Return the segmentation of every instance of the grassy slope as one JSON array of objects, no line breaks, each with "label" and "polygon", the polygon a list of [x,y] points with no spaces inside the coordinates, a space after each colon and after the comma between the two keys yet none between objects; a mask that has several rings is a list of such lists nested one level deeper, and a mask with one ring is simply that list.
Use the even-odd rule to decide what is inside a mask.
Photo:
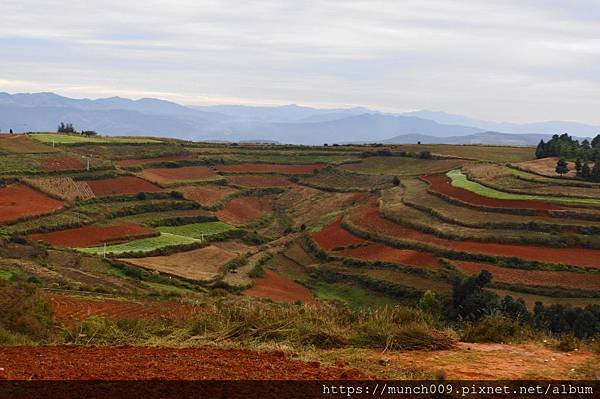
[{"label": "grassy slope", "polygon": [[447,173],[447,176],[451,178],[453,186],[464,189],[485,197],[507,200],[539,200],[549,202],[572,203],[594,205],[600,205],[600,199],[579,198],[569,197],[553,197],[541,195],[535,195],[508,193],[493,189],[472,181],[468,180],[466,176],[460,170],[456,169]]},{"label": "grassy slope", "polygon": [[[148,252],[167,247],[191,244],[197,241],[193,238],[166,233],[162,233],[159,236],[142,239],[120,244],[110,245],[106,246],[106,253],[115,254],[120,254],[130,252]],[[92,248],[81,248],[77,250],[82,252],[100,255],[104,253],[104,247],[94,247]]]},{"label": "grassy slope", "polygon": [[31,135],[32,138],[42,142],[43,143],[70,144],[90,143],[105,144],[117,143],[128,144],[132,144],[159,143],[162,141],[148,138],[122,137],[91,137],[75,135],[71,135],[51,133],[43,133],[39,134],[35,134]]},{"label": "grassy slope", "polygon": [[212,236],[232,230],[234,227],[225,223],[218,221],[214,222],[196,223],[177,226],[162,226],[157,228],[161,233],[165,233],[195,238],[200,238],[203,236]]}]

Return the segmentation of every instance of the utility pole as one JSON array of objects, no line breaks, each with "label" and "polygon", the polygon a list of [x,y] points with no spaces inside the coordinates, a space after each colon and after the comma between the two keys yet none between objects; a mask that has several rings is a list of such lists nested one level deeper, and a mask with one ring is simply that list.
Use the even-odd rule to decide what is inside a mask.
[{"label": "utility pole", "polygon": [[106,258],[106,242],[104,242],[103,245],[103,258]]}]

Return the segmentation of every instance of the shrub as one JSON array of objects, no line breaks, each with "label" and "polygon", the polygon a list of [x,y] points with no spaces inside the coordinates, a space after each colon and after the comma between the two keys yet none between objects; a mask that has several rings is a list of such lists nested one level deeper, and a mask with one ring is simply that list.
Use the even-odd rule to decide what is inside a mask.
[{"label": "shrub", "polygon": [[522,326],[516,321],[512,320],[501,314],[494,314],[489,316],[477,323],[470,323],[465,326],[462,336],[462,340],[469,342],[489,342],[500,343],[507,342],[514,339],[520,333]]},{"label": "shrub", "polygon": [[579,348],[579,340],[578,340],[572,335],[566,335],[562,337],[561,337],[556,345],[556,349],[560,350],[558,351],[569,352],[574,351],[574,350]]},{"label": "shrub", "polygon": [[17,287],[5,286],[0,287],[0,329],[10,333],[17,334],[16,336],[24,336],[36,340],[45,340],[50,338],[53,319],[52,309],[49,304],[39,293],[36,287],[30,284],[24,284]]}]

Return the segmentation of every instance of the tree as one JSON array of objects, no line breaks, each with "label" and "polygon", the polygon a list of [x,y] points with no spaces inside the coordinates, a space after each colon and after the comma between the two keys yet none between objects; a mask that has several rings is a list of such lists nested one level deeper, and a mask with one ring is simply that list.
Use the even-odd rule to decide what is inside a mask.
[{"label": "tree", "polygon": [[592,148],[596,148],[600,147],[600,133],[593,138],[593,139],[591,143]]},{"label": "tree", "polygon": [[591,170],[589,166],[588,162],[585,162],[582,167],[581,172],[581,177],[585,179],[587,179],[591,177]]},{"label": "tree", "polygon": [[556,173],[562,176],[564,174],[568,173],[569,171],[567,163],[563,158],[560,158],[558,161],[555,169]]},{"label": "tree", "polygon": [[582,168],[583,167],[581,158],[577,158],[575,162],[575,167],[577,176],[581,176]]},{"label": "tree", "polygon": [[476,276],[472,276],[457,282],[454,287],[453,294],[453,304],[458,317],[463,320],[474,321],[480,320],[483,317],[490,314],[498,308],[498,298],[493,292],[485,291],[482,289],[491,282],[492,276],[490,272],[483,270]]},{"label": "tree", "polygon": [[536,153],[535,151],[536,158],[542,158],[547,156],[546,153],[546,145],[544,141],[545,140],[540,140],[536,148]]},{"label": "tree", "polygon": [[59,127],[58,125],[57,132],[60,133],[76,133],[76,131],[72,124],[70,123],[68,123],[60,122]]},{"label": "tree", "polygon": [[400,180],[398,176],[394,176],[394,178],[392,180],[392,184],[395,186],[399,186],[400,182]]},{"label": "tree", "polygon": [[600,181],[600,161],[596,161],[590,173],[590,178],[595,181]]}]

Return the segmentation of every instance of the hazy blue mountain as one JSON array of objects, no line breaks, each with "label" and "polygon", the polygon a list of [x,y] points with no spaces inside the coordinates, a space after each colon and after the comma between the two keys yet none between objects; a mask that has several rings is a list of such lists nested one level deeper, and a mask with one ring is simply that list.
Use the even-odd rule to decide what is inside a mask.
[{"label": "hazy blue mountain", "polygon": [[568,133],[572,135],[583,136],[594,136],[600,133],[600,126],[590,125],[576,122],[566,121],[549,121],[519,124],[507,122],[494,122],[474,119],[459,115],[423,110],[401,114],[403,115],[419,117],[432,120],[444,124],[457,124],[477,127],[489,131],[494,131],[510,133],[536,133],[555,134]]},{"label": "hazy blue mountain", "polygon": [[500,123],[477,120],[441,112],[421,111],[398,115],[382,113],[359,107],[344,109],[320,109],[295,105],[278,106],[274,107],[233,105],[201,106],[185,106],[169,101],[151,98],[135,100],[118,97],[95,99],[74,99],[51,93],[24,93],[16,94],[0,93],[0,130],[5,131],[54,131],[60,122],[71,122],[79,130],[94,130],[106,135],[154,135],[199,140],[226,141],[271,141],[284,143],[317,144],[343,142],[365,142],[382,141],[402,136],[402,140],[418,141],[417,137],[432,136],[422,140],[449,142],[488,142],[520,145],[527,144],[538,144],[536,136],[513,137],[489,132],[551,134],[566,132],[578,136],[593,136],[600,131],[599,127],[571,122],[545,122],[525,124]]}]

